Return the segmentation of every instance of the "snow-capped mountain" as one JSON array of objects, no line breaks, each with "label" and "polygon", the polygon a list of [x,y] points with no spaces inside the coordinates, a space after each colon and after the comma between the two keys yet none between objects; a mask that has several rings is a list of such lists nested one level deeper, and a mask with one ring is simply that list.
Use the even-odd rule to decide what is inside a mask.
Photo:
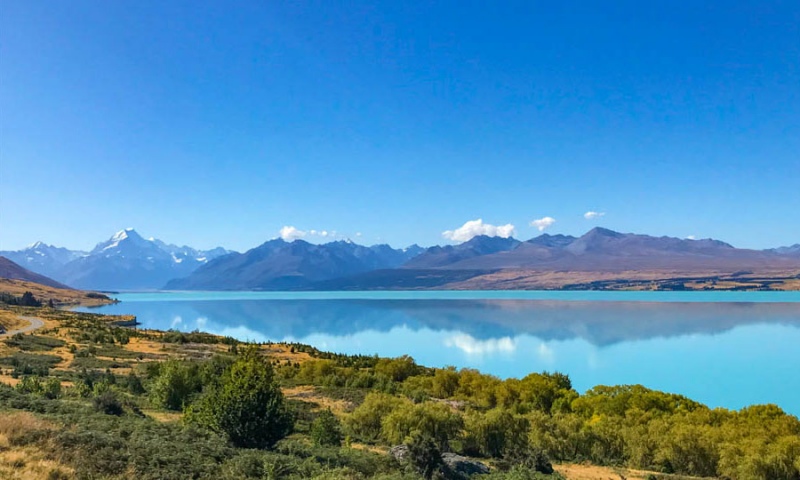
[{"label": "snow-capped mountain", "polygon": [[0,251],[0,255],[5,257],[24,268],[49,277],[57,276],[58,271],[66,264],[88,253],[81,251],[75,251],[46,244],[40,241],[37,241],[24,249],[16,251]]},{"label": "snow-capped mountain", "polygon": [[98,244],[91,252],[66,264],[55,273],[55,278],[76,288],[110,290],[141,289],[154,289],[162,286],[171,279],[178,278],[191,274],[195,269],[212,259],[231,252],[221,248],[204,251],[197,250],[187,246],[181,247],[168,244],[153,238],[147,240],[131,228],[120,231],[107,240]]}]

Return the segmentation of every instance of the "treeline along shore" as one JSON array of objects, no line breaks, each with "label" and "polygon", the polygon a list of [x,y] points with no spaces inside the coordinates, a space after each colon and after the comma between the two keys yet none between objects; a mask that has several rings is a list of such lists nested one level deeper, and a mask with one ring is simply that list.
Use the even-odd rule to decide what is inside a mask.
[{"label": "treeline along shore", "polygon": [[639,385],[597,386],[582,394],[573,389],[569,377],[560,373],[536,373],[504,380],[472,369],[426,368],[409,357],[387,358],[333,354],[300,344],[250,343],[201,332],[139,330],[118,325],[125,318],[39,307],[0,304],[0,323],[22,318],[38,318],[44,325],[33,332],[0,338],[0,478],[99,479],[280,479],[460,479],[469,477],[489,480],[504,479],[569,478],[575,468],[596,468],[607,478],[643,479],[704,477],[737,479],[790,480],[800,479],[800,420],[774,405],[751,406],[738,411],[710,408],[683,396],[651,390]]}]

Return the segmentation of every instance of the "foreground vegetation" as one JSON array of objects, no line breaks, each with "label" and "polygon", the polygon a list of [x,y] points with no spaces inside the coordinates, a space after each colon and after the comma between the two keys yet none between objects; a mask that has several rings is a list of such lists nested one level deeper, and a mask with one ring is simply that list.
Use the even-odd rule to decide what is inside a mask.
[{"label": "foreground vegetation", "polygon": [[[474,478],[491,479],[561,478],[551,463],[573,462],[652,471],[637,478],[685,478],[691,476],[743,479],[796,480],[800,477],[800,421],[772,405],[748,407],[740,411],[710,409],[683,396],[649,390],[641,386],[598,386],[582,395],[574,390],[567,375],[535,372],[523,378],[502,380],[470,369],[435,369],[417,365],[409,356],[394,359],[329,354],[304,345],[244,344],[234,339],[199,333],[141,331],[115,326],[118,317],[6,305],[3,315],[35,316],[46,322],[43,330],[4,339],[0,348],[0,443],[0,457],[9,460],[1,478],[104,479],[260,478],[378,479],[465,478],[478,461],[491,467],[491,472]],[[454,462],[452,453],[473,459]]]}]

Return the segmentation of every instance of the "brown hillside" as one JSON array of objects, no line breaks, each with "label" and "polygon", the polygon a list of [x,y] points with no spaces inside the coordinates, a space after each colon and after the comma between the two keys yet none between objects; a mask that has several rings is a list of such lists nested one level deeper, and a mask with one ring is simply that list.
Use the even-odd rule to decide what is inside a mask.
[{"label": "brown hillside", "polygon": [[28,270],[3,256],[0,256],[0,278],[28,281],[47,286],[60,289],[70,289],[70,287],[43,275]]}]

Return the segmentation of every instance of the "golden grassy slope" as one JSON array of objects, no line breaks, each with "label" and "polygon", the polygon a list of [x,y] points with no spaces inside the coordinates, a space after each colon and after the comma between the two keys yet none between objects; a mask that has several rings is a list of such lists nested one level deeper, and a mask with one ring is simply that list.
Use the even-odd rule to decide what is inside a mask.
[{"label": "golden grassy slope", "polygon": [[52,299],[54,304],[58,306],[69,306],[74,305],[91,306],[95,306],[113,303],[114,299],[92,298],[86,295],[93,294],[97,294],[97,292],[89,292],[80,290],[62,289],[47,286],[36,283],[20,280],[0,278],[0,292],[4,292],[19,296],[28,291],[45,304]]}]

